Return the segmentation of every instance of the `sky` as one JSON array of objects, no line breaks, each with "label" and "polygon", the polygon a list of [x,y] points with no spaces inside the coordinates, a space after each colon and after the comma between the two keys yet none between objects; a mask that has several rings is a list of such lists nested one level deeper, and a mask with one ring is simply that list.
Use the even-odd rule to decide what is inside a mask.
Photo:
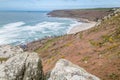
[{"label": "sky", "polygon": [[47,10],[63,9],[74,9],[89,8],[94,8],[109,7],[120,7],[120,0],[0,0],[0,10],[17,10],[32,11]]}]

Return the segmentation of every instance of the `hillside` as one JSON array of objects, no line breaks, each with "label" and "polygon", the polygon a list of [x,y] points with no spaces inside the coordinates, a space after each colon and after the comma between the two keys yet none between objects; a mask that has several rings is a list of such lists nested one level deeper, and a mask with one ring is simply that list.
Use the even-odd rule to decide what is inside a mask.
[{"label": "hillside", "polygon": [[100,25],[96,26],[95,27],[88,30],[84,31],[74,34],[61,36],[53,38],[50,38],[43,40],[36,41],[28,44],[27,46],[27,50],[30,51],[34,51],[38,53],[43,59],[43,67],[45,72],[47,72],[51,70],[55,64],[59,59],[64,58],[84,68],[89,72],[97,76],[103,80],[120,80],[120,40],[120,13],[115,14],[117,15],[111,17],[107,19],[103,19]]},{"label": "hillside", "polygon": [[92,21],[97,21],[99,19],[103,18],[103,17],[108,15],[109,14],[113,12],[113,9],[111,8],[97,8],[93,9],[80,9],[66,10],[55,10],[47,14],[53,17],[61,17],[72,18],[79,19],[81,21],[89,21],[87,20]]}]

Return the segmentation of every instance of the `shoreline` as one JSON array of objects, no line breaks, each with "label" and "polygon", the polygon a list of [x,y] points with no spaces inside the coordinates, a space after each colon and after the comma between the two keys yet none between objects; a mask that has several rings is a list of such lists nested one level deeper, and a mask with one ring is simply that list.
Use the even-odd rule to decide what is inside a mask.
[{"label": "shoreline", "polygon": [[[84,19],[80,18],[82,19],[76,18],[71,18],[61,17],[57,17],[55,18],[67,19],[77,22],[71,26],[70,27],[64,35],[74,34],[79,32],[82,31],[86,30],[93,27],[95,26],[90,26],[94,24],[92,23],[96,23],[98,22],[89,21],[88,19]],[[41,38],[43,39],[34,40],[30,42],[24,43],[26,44],[21,44],[15,45],[13,46],[19,46],[23,45],[23,46],[28,44],[29,43],[35,42],[41,40],[45,39],[46,38]],[[0,44],[0,46],[3,45],[12,45],[14,44]],[[51,17],[52,17],[52,16],[51,15]],[[87,28],[87,26],[88,26],[88,27]],[[52,37],[52,36],[51,35],[51,37]]]},{"label": "shoreline", "polygon": [[71,34],[75,34],[81,31],[83,31],[89,29],[93,27],[95,27],[95,26],[98,22],[96,21],[92,21],[88,19],[83,18],[79,18],[65,17],[60,17],[49,15],[47,13],[48,17],[54,17],[64,19],[69,19],[77,22],[77,24],[75,24],[75,26],[70,27],[67,32],[66,34],[68,35]]},{"label": "shoreline", "polygon": [[72,27],[68,30],[67,34],[75,34],[81,31],[83,31],[89,29],[93,27],[98,23],[96,22],[83,22],[81,21],[80,25],[78,22],[78,25]]},{"label": "shoreline", "polygon": [[114,11],[110,8],[105,9],[101,9],[97,8],[99,9],[87,9],[89,10],[85,9],[80,10],[82,9],[71,10],[73,9],[69,10],[54,10],[48,13],[47,15],[49,15],[51,17],[56,17],[65,18],[69,18],[77,21],[77,22],[81,22],[82,24],[79,25],[80,24],[78,23],[78,25],[72,26],[71,29],[70,27],[67,33],[68,34],[74,34],[78,32],[86,30],[95,26],[98,22],[98,20],[100,20],[106,16],[113,12]]}]

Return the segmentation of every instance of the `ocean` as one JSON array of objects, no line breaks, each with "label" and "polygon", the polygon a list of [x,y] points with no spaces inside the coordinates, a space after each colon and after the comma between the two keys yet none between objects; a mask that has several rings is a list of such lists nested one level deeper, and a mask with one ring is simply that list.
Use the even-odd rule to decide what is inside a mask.
[{"label": "ocean", "polygon": [[15,45],[25,44],[33,41],[36,40],[46,38],[44,37],[58,36],[62,35],[67,34],[68,31],[74,26],[80,24],[80,23],[75,20],[66,18],[49,17],[48,17],[47,13],[48,13],[47,11],[31,12],[17,12],[13,11],[15,12],[0,12],[0,45],[10,44]]}]

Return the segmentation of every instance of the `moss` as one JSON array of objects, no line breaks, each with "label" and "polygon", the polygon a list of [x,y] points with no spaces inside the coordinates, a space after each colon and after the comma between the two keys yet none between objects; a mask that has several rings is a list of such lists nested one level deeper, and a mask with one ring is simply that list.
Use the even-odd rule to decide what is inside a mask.
[{"label": "moss", "polygon": [[0,58],[0,62],[5,61],[7,61],[8,58]]}]

